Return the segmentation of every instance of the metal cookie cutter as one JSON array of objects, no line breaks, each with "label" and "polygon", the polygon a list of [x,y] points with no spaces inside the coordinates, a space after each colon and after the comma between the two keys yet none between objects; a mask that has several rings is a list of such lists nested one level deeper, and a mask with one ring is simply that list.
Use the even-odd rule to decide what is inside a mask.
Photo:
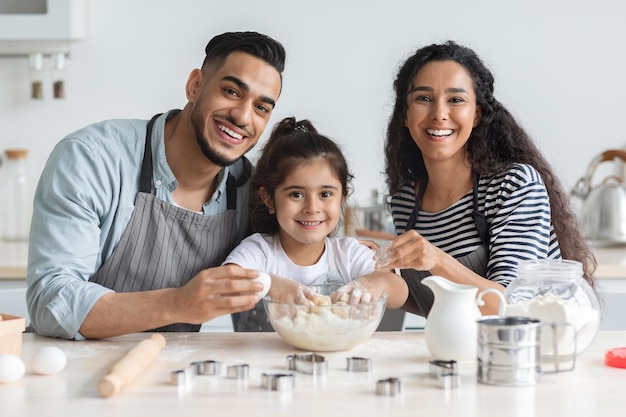
[{"label": "metal cookie cutter", "polygon": [[431,360],[429,368],[431,377],[436,378],[440,387],[445,389],[456,388],[460,386],[461,382],[456,360],[444,361],[446,360]]},{"label": "metal cookie cutter", "polygon": [[192,362],[191,365],[194,375],[219,375],[221,371],[221,363],[217,361],[209,360],[201,361]]},{"label": "metal cookie cutter", "polygon": [[371,371],[372,367],[372,360],[368,358],[356,357],[348,357],[347,360],[347,371],[362,372],[367,372]]},{"label": "metal cookie cutter", "polygon": [[318,375],[323,375],[327,374],[328,368],[328,363],[324,356],[314,353],[299,355],[297,354],[287,355],[288,369],[293,370],[309,374]]},{"label": "metal cookie cutter", "polygon": [[249,366],[246,364],[239,364],[237,365],[228,366],[226,372],[226,377],[230,379],[247,380],[249,375]]},{"label": "metal cookie cutter", "polygon": [[390,378],[378,380],[376,387],[376,392],[378,395],[395,396],[401,394],[402,388],[402,383],[400,379],[395,377],[390,377]]},{"label": "metal cookie cutter", "polygon": [[286,374],[278,373],[274,374],[266,373],[262,373],[262,387],[268,390],[279,391],[292,391],[295,385],[295,380],[294,375],[290,373]]},{"label": "metal cookie cutter", "polygon": [[170,380],[171,384],[181,386],[188,384],[191,380],[192,375],[190,367],[185,369],[175,370],[170,373]]}]

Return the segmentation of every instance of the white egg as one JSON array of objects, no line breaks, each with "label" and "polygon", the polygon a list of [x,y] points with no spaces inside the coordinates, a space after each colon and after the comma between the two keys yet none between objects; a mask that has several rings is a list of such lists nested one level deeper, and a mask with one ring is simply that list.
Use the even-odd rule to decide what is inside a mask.
[{"label": "white egg", "polygon": [[20,379],[24,375],[25,371],[25,367],[24,363],[21,358],[15,355],[11,354],[0,354],[0,383],[6,383],[16,381]]},{"label": "white egg", "polygon": [[59,373],[65,368],[67,360],[66,355],[63,350],[55,346],[47,346],[42,348],[33,355],[30,362],[30,366],[33,372],[42,375],[51,375]]},{"label": "white egg", "polygon": [[270,276],[266,273],[261,272],[259,276],[253,280],[262,283],[264,287],[262,291],[259,292],[259,296],[264,297],[269,292],[271,285],[271,280]]}]

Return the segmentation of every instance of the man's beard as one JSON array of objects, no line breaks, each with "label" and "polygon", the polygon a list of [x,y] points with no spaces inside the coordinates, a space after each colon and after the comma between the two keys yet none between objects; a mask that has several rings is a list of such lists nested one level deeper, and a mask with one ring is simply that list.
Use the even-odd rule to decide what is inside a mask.
[{"label": "man's beard", "polygon": [[204,156],[209,160],[216,165],[224,167],[229,166],[236,162],[238,158],[234,160],[224,158],[216,152],[210,147],[208,143],[202,135],[201,130],[200,132],[196,131],[196,140],[201,149]]},{"label": "man's beard", "polygon": [[[194,110],[192,111],[191,120],[196,140],[204,156],[210,161],[216,165],[224,167],[234,164],[240,157],[233,159],[227,159],[211,148],[203,134],[204,124],[204,120],[202,115]],[[250,150],[251,149],[247,149],[246,152]]]}]

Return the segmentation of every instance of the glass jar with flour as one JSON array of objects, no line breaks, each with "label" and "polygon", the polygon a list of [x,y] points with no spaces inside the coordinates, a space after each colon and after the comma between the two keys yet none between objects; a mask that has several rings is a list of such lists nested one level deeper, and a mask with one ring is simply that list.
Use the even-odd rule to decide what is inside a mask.
[{"label": "glass jar with flour", "polygon": [[[504,314],[508,316],[519,316],[535,318],[544,323],[567,323],[571,325],[554,332],[543,332],[541,339],[541,355],[570,358],[581,353],[591,344],[598,330],[600,321],[600,311],[598,299],[593,289],[583,277],[582,263],[576,261],[556,259],[522,261],[519,265],[517,279],[513,280],[504,293],[507,303]],[[573,325],[576,335],[571,329]]]}]

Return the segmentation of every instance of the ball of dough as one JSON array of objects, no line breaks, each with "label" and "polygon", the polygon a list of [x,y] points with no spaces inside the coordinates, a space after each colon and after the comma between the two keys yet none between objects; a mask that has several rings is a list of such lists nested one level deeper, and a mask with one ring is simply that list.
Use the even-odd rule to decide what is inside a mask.
[{"label": "ball of dough", "polygon": [[264,297],[269,292],[271,285],[271,280],[270,276],[266,273],[261,272],[259,276],[253,280],[262,283],[264,287],[262,291],[259,292],[259,296]]},{"label": "ball of dough", "polygon": [[34,354],[30,362],[30,366],[33,372],[42,375],[51,375],[59,373],[65,368],[67,360],[66,356],[63,350],[55,346],[47,346],[42,348]]}]

